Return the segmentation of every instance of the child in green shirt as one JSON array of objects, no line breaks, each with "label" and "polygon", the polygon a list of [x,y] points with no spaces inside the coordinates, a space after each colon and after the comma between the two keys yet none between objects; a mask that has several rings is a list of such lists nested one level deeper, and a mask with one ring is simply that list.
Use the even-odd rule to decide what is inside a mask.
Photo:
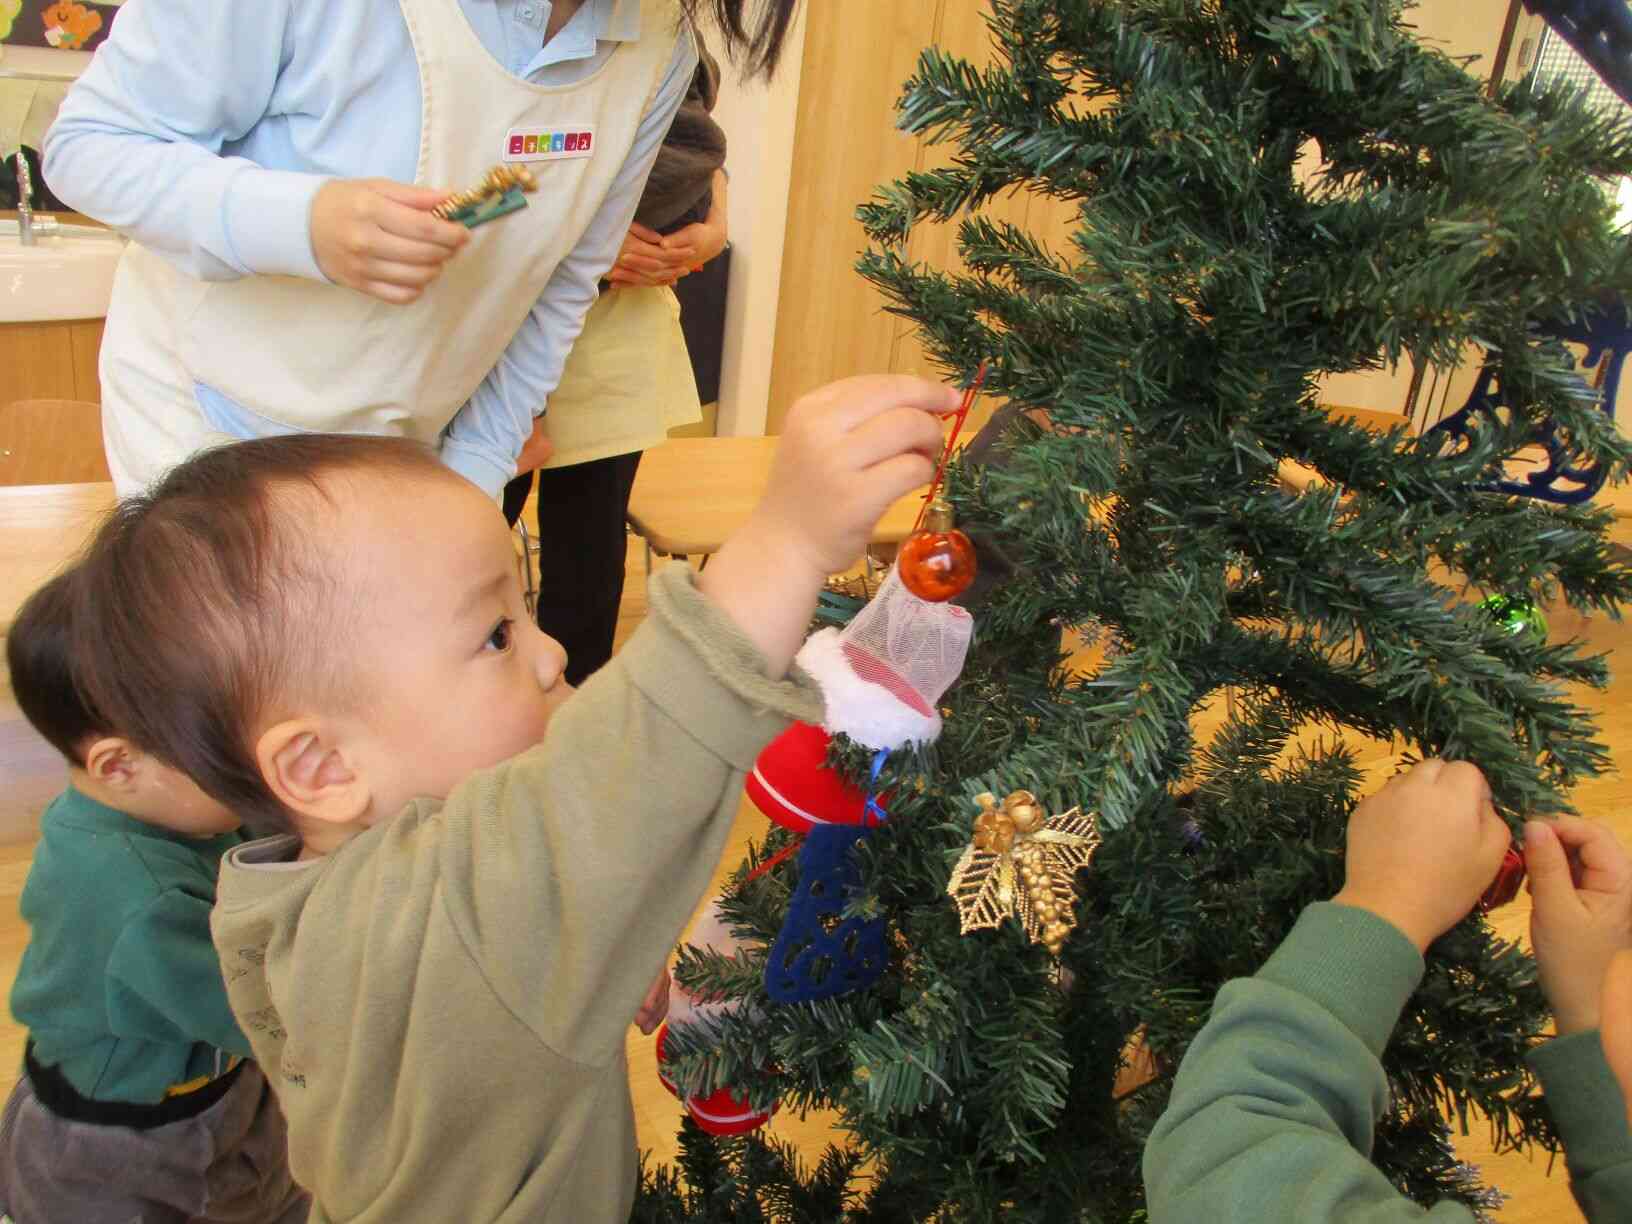
[{"label": "child in green shirt", "polygon": [[19,1224],[178,1221],[295,1224],[307,1215],[307,1200],[289,1178],[283,1118],[230,1011],[208,924],[220,858],[243,840],[237,819],[174,769],[141,751],[89,710],[74,683],[76,571],[69,570],[36,592],[22,609],[6,640],[11,681],[24,715],[68,760],[71,785],[47,808],[20,907],[32,931],[11,996],[12,1015],[29,1030],[24,1071],[0,1122],[0,1213]]},{"label": "child in green shirt", "polygon": [[[1167,1109],[1150,1137],[1143,1165],[1153,1224],[1296,1222],[1473,1221],[1461,1204],[1441,1203],[1428,1212],[1401,1196],[1368,1159],[1373,1128],[1389,1100],[1379,1055],[1424,970],[1425,948],[1469,913],[1495,874],[1510,840],[1482,774],[1471,765],[1429,759],[1359,804],[1348,827],[1345,886],[1331,902],[1311,905],[1257,976],[1226,983],[1181,1066]],[[1558,1036],[1529,1054],[1565,1149],[1574,1195],[1591,1224],[1632,1222],[1632,860],[1607,827],[1572,817],[1526,825],[1525,856],[1533,899],[1532,940],[1543,986],[1556,1016]]]}]

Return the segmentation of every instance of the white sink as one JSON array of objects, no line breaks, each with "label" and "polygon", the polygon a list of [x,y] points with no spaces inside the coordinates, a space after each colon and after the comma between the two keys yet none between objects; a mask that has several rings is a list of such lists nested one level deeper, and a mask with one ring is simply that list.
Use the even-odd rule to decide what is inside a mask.
[{"label": "white sink", "polygon": [[99,318],[106,316],[116,266],[125,241],[112,231],[96,227],[35,222],[36,245],[22,246],[16,221],[0,220],[0,324]]}]

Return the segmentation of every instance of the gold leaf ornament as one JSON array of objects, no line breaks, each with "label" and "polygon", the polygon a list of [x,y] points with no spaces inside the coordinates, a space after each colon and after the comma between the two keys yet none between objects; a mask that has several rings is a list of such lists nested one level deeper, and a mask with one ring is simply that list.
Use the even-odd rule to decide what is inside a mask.
[{"label": "gold leaf ornament", "polygon": [[1084,815],[1077,807],[1060,816],[1047,816],[1032,793],[1020,789],[1000,801],[988,792],[975,797],[980,810],[974,821],[973,838],[951,873],[947,891],[959,910],[961,933],[996,928],[1006,917],[1017,917],[1031,942],[1042,944],[1057,958],[1070,931],[1076,926],[1074,877],[1077,870],[1088,864],[1102,841],[1096,814]]}]

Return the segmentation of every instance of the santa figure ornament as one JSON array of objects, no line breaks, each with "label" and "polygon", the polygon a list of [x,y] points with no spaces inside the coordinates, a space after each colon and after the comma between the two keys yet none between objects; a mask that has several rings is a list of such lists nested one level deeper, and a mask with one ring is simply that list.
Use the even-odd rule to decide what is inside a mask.
[{"label": "santa figure ornament", "polygon": [[942,729],[937,702],[961,672],[972,637],[974,621],[965,608],[924,600],[910,593],[893,569],[875,596],[844,629],[828,628],[815,632],[800,650],[797,661],[822,687],[825,703],[824,725],[794,724],[763,751],[747,783],[748,795],[769,819],[801,833],[823,825],[862,824],[867,794],[824,765],[832,734],[843,734],[856,743],[876,751],[935,740]]},{"label": "santa figure ornament", "polygon": [[[671,1025],[717,1027],[718,1023],[735,1005],[698,998],[685,991],[676,983],[671,988],[667,1020],[658,1030],[656,1048],[658,1078],[671,1093],[682,1100],[689,1115],[703,1130],[716,1135],[743,1134],[766,1123],[775,1111],[757,1111],[726,1085],[707,1096],[683,1097],[678,1087],[665,1071],[668,1033]],[[715,900],[699,916],[687,942],[733,958],[741,942],[729,928]]]}]

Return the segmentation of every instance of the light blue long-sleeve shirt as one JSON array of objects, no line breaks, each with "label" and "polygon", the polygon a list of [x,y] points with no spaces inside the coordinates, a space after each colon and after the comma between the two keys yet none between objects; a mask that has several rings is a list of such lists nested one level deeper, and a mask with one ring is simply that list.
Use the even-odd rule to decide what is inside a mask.
[{"label": "light blue long-sleeve shirt", "polygon": [[[190,274],[209,281],[270,273],[324,279],[310,247],[309,216],[315,192],[330,178],[384,177],[411,183],[416,170],[421,108],[419,70],[397,0],[127,0],[109,37],[67,98],[46,140],[44,175],[63,202],[129,235]],[[693,41],[683,33],[613,186],[575,248],[564,258],[506,350],[443,433],[443,461],[494,495],[514,473],[517,455],[560,378],[563,364],[632,221],[643,187],[697,63]],[[465,16],[490,55],[515,75],[544,86],[574,85],[598,69],[618,45],[641,35],[640,0],[587,0],[547,45],[542,42],[552,0],[458,0]],[[236,437],[260,436],[283,429],[207,388],[199,388],[201,407],[213,426]]]}]

